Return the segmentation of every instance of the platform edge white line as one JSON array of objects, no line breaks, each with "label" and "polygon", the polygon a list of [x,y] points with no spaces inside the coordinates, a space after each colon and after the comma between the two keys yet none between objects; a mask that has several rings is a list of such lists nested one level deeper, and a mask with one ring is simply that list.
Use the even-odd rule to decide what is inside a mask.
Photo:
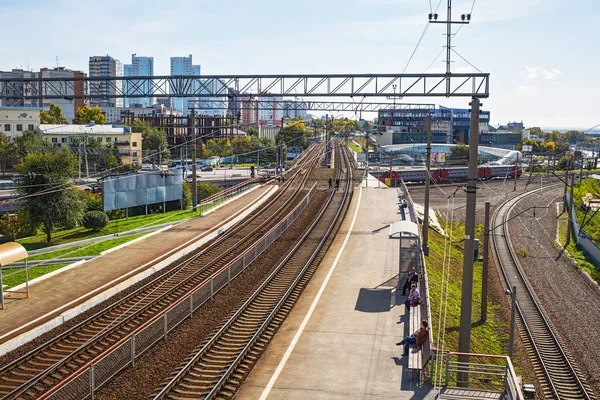
[{"label": "platform edge white line", "polygon": [[260,400],[266,400],[270,393],[274,385],[286,364],[298,341],[310,319],[338,263],[345,249],[346,245],[353,230],[354,225],[358,215],[362,194],[362,188],[359,188],[359,195],[354,215],[350,226],[343,243],[335,258],[333,263],[328,272],[305,317],[277,367],[267,385],[264,389],[259,399]]}]

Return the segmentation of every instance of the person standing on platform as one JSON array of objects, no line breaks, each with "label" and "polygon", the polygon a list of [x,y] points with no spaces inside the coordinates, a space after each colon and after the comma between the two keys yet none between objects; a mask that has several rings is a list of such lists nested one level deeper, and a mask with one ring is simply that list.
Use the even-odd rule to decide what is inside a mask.
[{"label": "person standing on platform", "polygon": [[396,343],[397,346],[402,345],[404,346],[404,351],[402,357],[408,355],[409,347],[410,345],[414,345],[414,347],[418,347],[425,343],[429,334],[428,321],[423,319],[421,328],[410,336],[405,337],[401,342]]},{"label": "person standing on platform", "polygon": [[402,296],[406,296],[406,290],[410,288],[412,284],[416,284],[418,281],[418,274],[416,270],[417,269],[413,267],[409,273],[405,282],[402,292]]}]

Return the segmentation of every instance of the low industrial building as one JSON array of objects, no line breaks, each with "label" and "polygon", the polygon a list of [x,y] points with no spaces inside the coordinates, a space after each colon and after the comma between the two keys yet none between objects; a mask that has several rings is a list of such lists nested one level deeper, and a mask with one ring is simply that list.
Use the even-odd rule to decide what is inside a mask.
[{"label": "low industrial building", "polygon": [[10,142],[14,141],[16,137],[21,136],[26,131],[34,131],[40,125],[40,112],[43,108],[35,107],[0,107],[0,132],[5,134]]},{"label": "low industrial building", "polygon": [[136,117],[140,117],[155,116],[159,117],[174,116],[182,116],[183,114],[179,110],[160,104],[156,104],[146,107],[132,107],[134,106],[126,107],[104,106],[101,107],[107,123],[111,124],[124,122],[127,118]]},{"label": "low industrial building", "polygon": [[142,137],[141,133],[132,132],[130,128],[125,126],[111,125],[63,125],[41,124],[36,131],[40,139],[56,147],[66,147],[78,142],[87,140],[89,141],[94,140],[98,141],[104,145],[115,147],[124,164],[142,165]]}]

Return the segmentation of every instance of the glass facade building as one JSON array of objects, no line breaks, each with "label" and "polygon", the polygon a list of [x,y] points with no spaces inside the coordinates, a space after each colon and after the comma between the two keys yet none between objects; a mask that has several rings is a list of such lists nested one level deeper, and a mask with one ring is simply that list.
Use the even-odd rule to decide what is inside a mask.
[{"label": "glass facade building", "polygon": [[[470,109],[455,109],[441,106],[433,110],[426,108],[414,108],[387,110],[380,110],[378,116],[379,132],[393,132],[392,144],[425,143],[428,126],[428,119],[431,112],[432,143],[468,143],[470,127]],[[479,129],[480,141],[489,133],[490,111],[481,111]]]},{"label": "glass facade building", "polygon": [[[143,76],[154,76],[154,58],[152,57],[137,56],[136,54],[132,54],[132,63],[124,65],[124,76],[128,77]],[[124,88],[125,93],[132,95],[146,93],[151,91],[150,82],[125,81]],[[154,98],[150,97],[142,97],[140,98],[126,98],[124,104],[127,107],[135,105],[139,105],[144,107],[153,105]]]},{"label": "glass facade building", "polygon": [[[187,57],[170,57],[170,76],[183,75],[201,75],[201,65],[192,65],[192,56],[191,54]],[[177,109],[184,115],[189,115],[190,112],[189,107],[198,107],[198,104],[190,103],[191,100],[199,100],[196,98],[171,98],[171,108]],[[199,90],[200,86],[198,83],[194,82],[193,90]]]}]

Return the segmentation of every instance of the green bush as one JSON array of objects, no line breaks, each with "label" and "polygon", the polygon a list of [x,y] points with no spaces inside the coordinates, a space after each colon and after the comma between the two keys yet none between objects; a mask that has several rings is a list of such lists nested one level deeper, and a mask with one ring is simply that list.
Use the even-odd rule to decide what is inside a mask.
[{"label": "green bush", "polygon": [[109,221],[108,216],[104,212],[98,211],[90,211],[84,215],[82,223],[85,228],[94,230],[98,232],[102,230],[107,225]]},{"label": "green bush", "polygon": [[121,219],[126,217],[126,211],[123,209],[118,209],[116,210],[111,210],[107,212],[107,214],[110,220],[113,221],[111,220]]},{"label": "green bush", "polygon": [[182,187],[182,208],[185,210],[191,207],[192,205],[192,192],[189,184],[183,182]]},{"label": "green bush", "polygon": [[197,192],[198,202],[210,196],[219,192],[224,189],[220,185],[211,183],[199,183],[197,187]]},{"label": "green bush", "polygon": [[96,194],[89,192],[83,191],[79,191],[78,194],[79,198],[84,202],[86,212],[93,211],[103,211],[102,197]]}]

